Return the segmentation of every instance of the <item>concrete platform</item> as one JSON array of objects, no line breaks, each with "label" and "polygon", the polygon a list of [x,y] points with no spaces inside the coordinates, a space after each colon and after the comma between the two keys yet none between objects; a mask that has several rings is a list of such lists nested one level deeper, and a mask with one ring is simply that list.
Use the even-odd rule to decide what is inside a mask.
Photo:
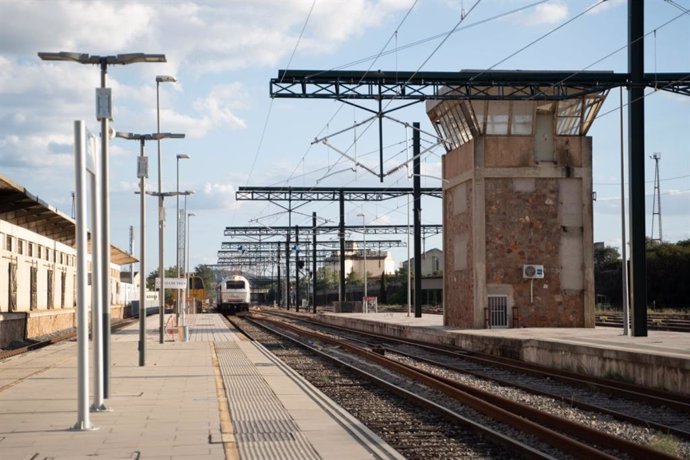
[{"label": "concrete platform", "polygon": [[199,315],[190,319],[190,341],[181,343],[174,334],[166,334],[167,342],[158,344],[157,317],[148,318],[147,325],[146,367],[138,367],[137,324],[121,330],[112,335],[111,397],[105,401],[110,411],[90,414],[91,424],[98,429],[90,431],[71,430],[77,421],[77,342],[65,342],[0,362],[0,459],[160,458],[279,459],[339,458],[358,459],[383,458],[401,458],[394,450],[265,350],[231,332],[218,315]]},{"label": "concrete platform", "polygon": [[321,313],[313,317],[319,321],[397,337],[456,346],[466,350],[510,358],[599,377],[618,378],[644,386],[685,394],[690,394],[690,334],[681,332],[649,331],[647,337],[622,336],[622,329],[604,327],[588,328],[523,328],[464,330],[443,326],[443,315],[425,314],[419,319],[405,313]]}]

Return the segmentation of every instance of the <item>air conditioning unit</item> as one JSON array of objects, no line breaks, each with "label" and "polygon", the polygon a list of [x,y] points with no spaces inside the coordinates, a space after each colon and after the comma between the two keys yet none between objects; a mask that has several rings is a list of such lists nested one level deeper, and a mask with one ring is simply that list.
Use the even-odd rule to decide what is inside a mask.
[{"label": "air conditioning unit", "polygon": [[544,265],[527,264],[523,266],[523,278],[528,279],[539,279],[544,278]]}]

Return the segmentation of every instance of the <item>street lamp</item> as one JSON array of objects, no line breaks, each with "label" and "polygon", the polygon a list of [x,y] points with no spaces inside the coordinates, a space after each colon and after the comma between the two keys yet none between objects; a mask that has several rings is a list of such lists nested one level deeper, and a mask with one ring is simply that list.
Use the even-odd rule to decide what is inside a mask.
[{"label": "street lamp", "polygon": [[[180,216],[179,189],[179,169],[180,159],[191,159],[190,155],[184,153],[176,155],[177,160],[176,165],[177,181],[176,190],[178,194],[176,201],[176,256],[177,278],[180,278],[181,265],[183,264],[181,256],[181,240],[180,223],[181,225]],[[178,294],[177,303],[177,310],[178,316],[181,306],[180,297]]]},{"label": "street lamp", "polygon": [[146,313],[145,309],[146,287],[145,252],[145,180],[148,176],[148,159],[144,154],[144,148],[146,140],[156,140],[179,137],[181,135],[170,133],[136,134],[128,132],[116,132],[115,136],[121,138],[129,140],[138,140],[140,143],[140,154],[137,166],[137,176],[140,180],[140,220],[141,224],[140,233],[140,280],[139,303],[139,366],[145,366],[145,323]]},{"label": "street lamp", "polygon": [[[103,337],[102,341],[103,359],[103,388],[104,398],[108,398],[110,393],[110,374],[109,370],[111,358],[110,345],[111,314],[110,309],[111,300],[110,291],[110,237],[109,176],[108,127],[109,121],[112,117],[112,103],[110,95],[110,90],[106,88],[107,65],[125,65],[142,62],[147,63],[156,63],[167,62],[164,54],[155,54],[133,53],[106,56],[90,55],[86,53],[63,52],[39,52],[37,56],[46,61],[69,61],[84,64],[99,65],[101,70],[100,87],[97,91],[97,117],[101,122],[101,164],[102,177],[100,184],[101,220],[100,230],[102,234],[101,239],[101,265],[102,281],[100,285],[102,290],[102,306],[95,306],[101,309],[101,315],[103,319]],[[102,344],[94,344],[98,347]]]},{"label": "street lamp", "polygon": [[[188,307],[187,302],[188,290],[190,281],[189,280],[190,276],[189,267],[189,242],[190,238],[189,233],[189,218],[197,215],[193,213],[188,213],[186,218],[187,223],[185,233],[187,239],[187,243],[185,249],[187,254],[185,258],[186,262],[185,274],[187,279],[187,289],[185,289],[185,307],[183,310],[183,328],[186,328],[186,311]],[[183,336],[187,339],[187,333],[186,329],[183,329]],[[196,308],[195,311],[196,314]]]},{"label": "street lamp", "polygon": [[362,212],[356,215],[362,217],[363,227],[363,251],[364,273],[364,297],[365,313],[368,313],[367,286],[367,260],[366,237],[366,231],[365,216]]},{"label": "street lamp", "polygon": [[[159,271],[160,283],[159,292],[160,314],[160,331],[159,342],[164,344],[164,303],[165,299],[164,276],[164,217],[162,187],[162,167],[160,143],[160,139],[158,139],[157,148],[158,172],[158,207],[159,233],[158,237],[159,245]],[[159,92],[160,83],[165,82],[176,82],[175,77],[164,75],[158,75],[156,78],[156,104],[157,126],[157,133],[160,133],[160,115]]]}]

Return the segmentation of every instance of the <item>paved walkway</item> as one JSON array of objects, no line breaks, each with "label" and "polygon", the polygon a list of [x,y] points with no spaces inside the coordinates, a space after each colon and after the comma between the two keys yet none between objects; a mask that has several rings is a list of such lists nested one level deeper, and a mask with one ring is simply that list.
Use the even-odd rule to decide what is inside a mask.
[{"label": "paved walkway", "polygon": [[65,342],[0,362],[0,460],[10,459],[175,458],[253,459],[280,458],[306,459],[311,458],[398,458],[395,452],[321,394],[251,342],[243,340],[229,330],[219,315],[199,315],[190,319],[190,338],[188,342],[170,341],[174,336],[166,334],[166,343],[158,344],[157,318],[151,317],[147,322],[146,367],[138,366],[138,328],[135,324],[112,334],[111,397],[105,401],[112,411],[89,414],[94,431],[75,431],[70,428],[77,422],[77,342]]}]

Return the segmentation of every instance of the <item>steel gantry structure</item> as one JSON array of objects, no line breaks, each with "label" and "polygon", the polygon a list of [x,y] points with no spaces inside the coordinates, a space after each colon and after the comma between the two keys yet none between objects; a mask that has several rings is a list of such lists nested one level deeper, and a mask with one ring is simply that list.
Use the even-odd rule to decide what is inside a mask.
[{"label": "steel gantry structure", "polygon": [[[438,198],[442,198],[442,188],[422,188],[420,180],[421,171],[420,160],[420,148],[419,123],[414,123],[413,138],[413,188],[403,188],[381,187],[377,188],[349,187],[330,188],[326,187],[240,187],[236,194],[236,200],[243,200],[270,201],[288,211],[288,219],[291,224],[292,202],[299,202],[303,204],[313,201],[339,201],[339,220],[338,235],[340,242],[339,301],[344,300],[345,284],[345,261],[343,255],[345,251],[345,201],[380,201],[412,194],[414,203],[414,245],[415,273],[421,273],[421,198],[423,194]],[[415,281],[415,316],[421,316],[421,276],[416,276]],[[291,225],[287,226],[286,251],[289,247]],[[289,258],[286,258],[286,268],[289,292]],[[371,226],[367,226],[363,231],[375,234]],[[316,229],[315,213],[313,213],[313,225]],[[285,201],[289,202],[287,207],[280,205]]]},{"label": "steel gantry structure", "polygon": [[[256,240],[229,241],[221,244],[223,251],[218,252],[218,263],[223,266],[254,261],[277,264],[278,278],[278,296],[282,294],[281,277],[281,247],[285,247],[287,253],[286,259],[290,259],[289,254],[292,252],[288,238],[293,230],[298,235],[300,227],[278,226],[273,227],[261,226],[238,226],[234,227],[225,227],[224,236],[243,238],[259,238],[260,242]],[[339,248],[340,261],[344,264],[345,243],[350,243],[344,237],[334,241],[317,241],[315,236],[337,233],[339,237],[348,231],[378,235],[407,234],[410,228],[405,225],[369,225],[365,227],[361,225],[340,226],[330,225],[317,225],[313,215],[313,227],[302,227],[302,230],[312,233],[312,240],[310,244],[313,251],[318,245],[332,248],[337,244]],[[366,247],[382,249],[396,247],[404,247],[404,242],[397,240],[366,240]],[[419,224],[418,234],[425,237],[442,234],[442,225],[437,224],[423,225]],[[312,273],[316,273],[317,257],[312,256]],[[257,253],[256,249],[268,251],[272,250],[270,255]],[[289,290],[289,273],[285,277]],[[344,289],[344,279],[341,284],[338,289]],[[279,238],[280,240],[269,241],[270,238]],[[316,307],[315,301],[312,306],[314,311]],[[324,252],[333,253],[333,249]],[[289,262],[286,260],[287,267]]]},{"label": "steel gantry structure", "polygon": [[631,304],[633,308],[632,336],[647,336],[647,314],[645,212],[644,132],[645,128],[644,91],[646,87],[690,96],[690,72],[662,73],[644,73],[644,0],[628,0],[628,72],[552,71],[510,71],[478,70],[454,72],[279,70],[278,77],[270,80],[270,97],[275,98],[331,99],[354,105],[352,101],[373,100],[378,102],[378,111],[360,107],[377,115],[381,131],[381,120],[385,113],[381,105],[384,100],[398,100],[408,105],[429,100],[550,100],[554,101],[583,97],[588,94],[605,92],[616,87],[628,88],[628,138],[631,250]]}]

